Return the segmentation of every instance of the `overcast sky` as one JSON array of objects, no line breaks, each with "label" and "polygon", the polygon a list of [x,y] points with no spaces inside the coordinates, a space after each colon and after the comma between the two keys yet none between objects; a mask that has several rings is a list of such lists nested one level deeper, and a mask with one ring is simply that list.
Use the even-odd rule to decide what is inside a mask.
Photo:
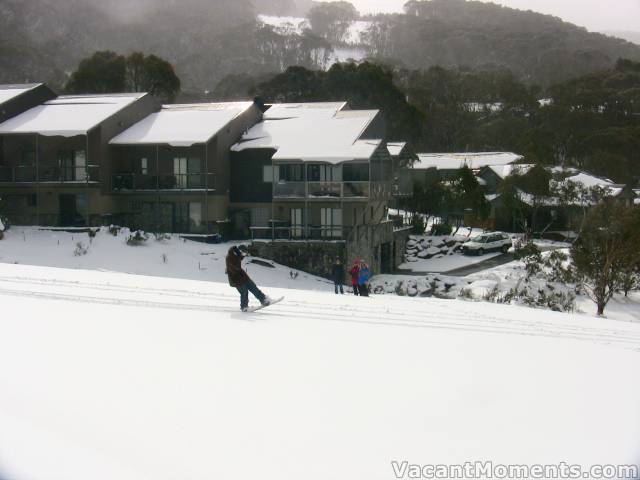
[{"label": "overcast sky", "polygon": [[[640,0],[492,0],[493,2],[516,8],[536,11],[542,13],[555,15],[565,20],[587,28],[593,31],[608,31],[612,30],[621,31],[625,30],[640,31]],[[350,0],[362,13],[401,11],[405,0]]]}]

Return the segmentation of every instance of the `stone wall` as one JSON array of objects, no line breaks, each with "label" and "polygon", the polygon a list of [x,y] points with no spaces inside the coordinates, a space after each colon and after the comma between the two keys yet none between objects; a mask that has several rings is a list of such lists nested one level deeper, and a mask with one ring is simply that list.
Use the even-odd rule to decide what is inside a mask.
[{"label": "stone wall", "polygon": [[346,257],[346,250],[344,242],[308,242],[304,241],[296,242],[281,242],[261,241],[257,240],[252,243],[249,250],[252,255],[272,260],[278,263],[319,276],[330,278],[332,266],[336,258],[340,258],[345,265]]},{"label": "stone wall", "polygon": [[394,230],[394,239],[395,249],[394,253],[395,255],[394,262],[395,270],[401,264],[405,262],[404,257],[405,252],[406,248],[406,244],[409,238],[412,233],[412,227],[404,227],[406,228],[398,229]]}]

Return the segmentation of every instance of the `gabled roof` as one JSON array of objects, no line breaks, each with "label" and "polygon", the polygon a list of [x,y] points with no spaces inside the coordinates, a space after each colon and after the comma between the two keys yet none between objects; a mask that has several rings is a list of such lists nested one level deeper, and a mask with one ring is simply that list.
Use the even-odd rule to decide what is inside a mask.
[{"label": "gabled roof", "polygon": [[561,167],[551,167],[551,172],[556,175],[561,174],[564,180],[555,183],[561,183],[572,182],[588,189],[590,188],[599,187],[608,190],[611,196],[618,196],[623,192],[625,185],[616,183],[609,179],[596,176],[583,171],[571,168],[564,169]]},{"label": "gabled roof", "polygon": [[230,102],[225,103],[188,104],[178,105],[166,105],[162,107],[161,111],[150,115],[123,132],[109,142],[113,145],[136,145],[167,144],[173,146],[187,146],[206,143],[234,119],[248,110],[255,103],[251,102]]},{"label": "gabled roof", "polygon": [[531,164],[509,164],[507,165],[490,165],[485,167],[496,174],[499,178],[503,179],[513,174],[525,174],[535,165]]},{"label": "gabled roof", "polygon": [[378,114],[379,110],[343,110],[345,103],[276,104],[264,113],[264,121],[256,125],[243,136],[241,141],[232,147],[232,151],[241,151],[249,149],[276,149],[272,159],[279,160],[325,161],[333,164],[352,160],[369,159],[380,144],[381,140],[360,140],[361,136]]},{"label": "gabled roof", "polygon": [[145,93],[130,93],[128,94],[82,95],[60,96],[53,100],[48,101],[0,124],[0,134],[38,134],[46,136],[62,136],[67,137],[85,134],[118,112],[148,94]]},{"label": "gabled roof", "polygon": [[0,85],[0,105],[38,87],[42,85],[42,83],[34,83],[30,84],[10,84]]},{"label": "gabled roof", "polygon": [[400,155],[407,144],[406,142],[388,142],[387,144],[387,148],[391,156],[396,157]]},{"label": "gabled roof", "polygon": [[413,164],[412,169],[424,169],[435,168],[441,170],[456,170],[466,165],[473,170],[477,170],[486,166],[495,165],[507,165],[522,160],[523,156],[510,152],[467,152],[463,153],[418,153],[418,161]]}]

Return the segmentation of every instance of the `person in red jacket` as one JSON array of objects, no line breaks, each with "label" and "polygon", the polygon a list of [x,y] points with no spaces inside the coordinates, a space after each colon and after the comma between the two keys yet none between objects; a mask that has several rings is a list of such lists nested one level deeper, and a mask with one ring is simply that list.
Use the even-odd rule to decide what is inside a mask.
[{"label": "person in red jacket", "polygon": [[353,289],[353,293],[357,296],[359,293],[358,283],[359,279],[359,266],[360,262],[358,258],[354,262],[352,267],[349,273],[351,277],[351,281]]}]

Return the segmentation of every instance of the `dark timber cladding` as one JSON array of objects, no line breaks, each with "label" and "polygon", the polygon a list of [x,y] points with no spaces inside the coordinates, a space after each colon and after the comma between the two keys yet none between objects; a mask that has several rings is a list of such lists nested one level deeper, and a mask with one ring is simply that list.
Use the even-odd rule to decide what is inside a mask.
[{"label": "dark timber cladding", "polygon": [[156,109],[157,105],[151,96],[144,94],[84,96],[83,95],[60,97],[32,108],[0,124],[0,191],[6,199],[8,212],[14,223],[47,225],[52,226],[75,226],[98,225],[110,221],[111,203],[109,193],[109,140]]},{"label": "dark timber cladding", "polygon": [[273,188],[271,179],[264,179],[265,168],[272,165],[272,156],[275,150],[271,149],[251,149],[238,152],[231,152],[231,190],[230,199],[232,203],[268,203],[272,201],[273,193]]},{"label": "dark timber cladding", "polygon": [[[0,94],[0,123],[1,123],[32,108],[56,97],[56,94],[48,87],[44,84],[19,84],[17,85],[0,85],[0,92],[4,92],[5,95]],[[1,101],[6,94],[7,100]]]}]

